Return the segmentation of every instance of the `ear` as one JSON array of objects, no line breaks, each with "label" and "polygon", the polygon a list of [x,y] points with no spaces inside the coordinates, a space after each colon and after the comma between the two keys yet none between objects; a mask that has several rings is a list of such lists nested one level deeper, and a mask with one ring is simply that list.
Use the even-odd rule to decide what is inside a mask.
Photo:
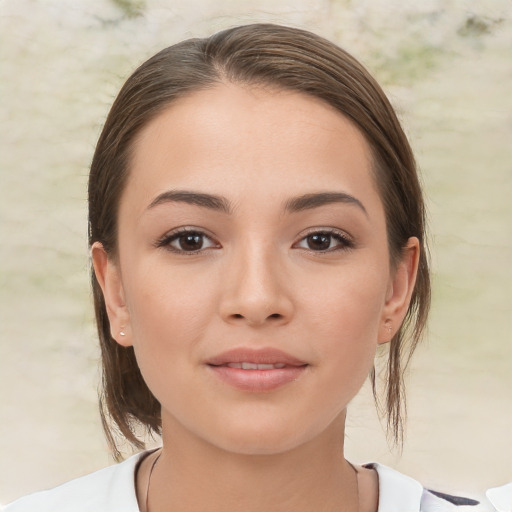
[{"label": "ear", "polygon": [[397,332],[402,324],[408,309],[413,291],[415,286],[419,262],[420,250],[419,240],[415,237],[411,237],[402,251],[402,257],[390,279],[389,283],[379,331],[378,343],[383,344],[389,342]]},{"label": "ear", "polygon": [[91,256],[96,278],[102,290],[105,302],[110,325],[111,336],[121,345],[126,347],[132,345],[131,339],[130,318],[127,306],[126,307],[124,290],[119,266],[110,258],[101,243],[96,242],[92,245],[91,252]]}]

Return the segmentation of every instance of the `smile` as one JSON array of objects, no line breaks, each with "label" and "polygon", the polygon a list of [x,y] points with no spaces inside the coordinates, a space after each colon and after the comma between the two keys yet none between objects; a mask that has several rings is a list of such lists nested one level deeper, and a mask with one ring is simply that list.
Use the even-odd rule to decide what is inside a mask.
[{"label": "smile", "polygon": [[275,390],[287,384],[291,384],[302,376],[309,365],[305,362],[287,353],[275,348],[262,348],[258,349],[248,348],[235,348],[206,360],[207,367],[217,379],[226,384],[241,391],[253,393],[267,393]]},{"label": "smile", "polygon": [[248,362],[241,362],[239,363],[227,363],[226,366],[232,368],[240,368],[244,370],[265,370],[280,369],[286,366],[284,363],[268,364],[260,364]]}]

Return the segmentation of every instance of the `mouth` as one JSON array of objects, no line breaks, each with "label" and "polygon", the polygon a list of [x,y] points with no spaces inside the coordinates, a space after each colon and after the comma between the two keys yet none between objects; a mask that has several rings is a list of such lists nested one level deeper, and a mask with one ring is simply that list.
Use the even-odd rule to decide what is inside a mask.
[{"label": "mouth", "polygon": [[236,362],[231,363],[224,364],[219,366],[225,366],[231,368],[240,368],[244,370],[267,370],[280,369],[286,367],[285,363],[265,364],[261,364],[249,362]]},{"label": "mouth", "polygon": [[[307,363],[279,349],[269,347],[256,349],[240,347],[229,350],[208,359],[207,364],[214,366],[228,366],[234,368],[241,368],[250,370],[263,369],[278,369],[287,366],[294,366],[294,367],[306,365]],[[273,368],[258,368],[258,366],[271,365]]]},{"label": "mouth", "polygon": [[208,360],[207,365],[214,375],[224,383],[239,390],[254,393],[270,392],[295,381],[301,376],[309,365],[305,362],[280,350],[271,348],[256,349],[239,348],[225,352]]}]

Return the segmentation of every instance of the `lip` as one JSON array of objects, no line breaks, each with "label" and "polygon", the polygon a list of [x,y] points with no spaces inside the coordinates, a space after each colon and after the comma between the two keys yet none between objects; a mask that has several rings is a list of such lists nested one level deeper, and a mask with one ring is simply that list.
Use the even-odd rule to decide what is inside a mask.
[{"label": "lip", "polygon": [[249,362],[257,364],[284,364],[288,366],[302,366],[308,364],[281,350],[269,347],[257,349],[249,348],[235,348],[222,353],[207,360],[207,364],[217,366],[233,363]]},{"label": "lip", "polygon": [[[236,348],[222,353],[207,360],[206,363],[209,370],[218,378],[227,384],[240,390],[254,393],[269,392],[298,379],[304,372],[308,366],[308,364],[287,353],[275,348],[263,348],[259,349],[243,348]],[[283,367],[271,369],[251,369],[233,368],[225,365],[231,363],[243,363],[284,365]]]}]

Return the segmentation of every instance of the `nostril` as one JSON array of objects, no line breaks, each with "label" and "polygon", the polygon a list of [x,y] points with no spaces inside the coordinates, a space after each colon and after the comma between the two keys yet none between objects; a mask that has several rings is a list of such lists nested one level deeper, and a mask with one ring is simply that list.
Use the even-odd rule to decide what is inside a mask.
[{"label": "nostril", "polygon": [[[282,314],[278,313],[274,313],[269,315],[265,317],[267,321],[273,319],[281,320],[285,317]],[[250,320],[250,316],[246,316],[242,314],[238,313],[233,313],[230,318],[242,319],[246,318],[248,322],[253,322]],[[260,320],[263,321],[263,319]]]}]

